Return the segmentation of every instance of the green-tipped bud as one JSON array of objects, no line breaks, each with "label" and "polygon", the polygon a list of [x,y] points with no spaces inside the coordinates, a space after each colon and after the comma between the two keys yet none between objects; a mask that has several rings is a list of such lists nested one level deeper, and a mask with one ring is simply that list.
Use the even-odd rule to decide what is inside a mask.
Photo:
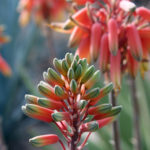
[{"label": "green-tipped bud", "polygon": [[51,109],[57,109],[57,110],[63,107],[63,104],[60,102],[49,99],[43,98],[39,98],[38,103],[40,106]]},{"label": "green-tipped bud", "polygon": [[85,59],[80,59],[79,61],[79,65],[80,63],[81,65],[84,73],[86,71],[88,64],[86,59],[84,58]]},{"label": "green-tipped bud", "polygon": [[64,86],[65,84],[63,80],[62,81],[61,77],[57,74],[58,73],[51,68],[48,68],[48,72],[49,78],[51,82],[57,84],[61,86]]},{"label": "green-tipped bud", "polygon": [[73,93],[76,93],[77,91],[77,84],[75,80],[73,78],[70,83],[70,88]]},{"label": "green-tipped bud", "polygon": [[61,97],[58,97],[55,93],[54,88],[47,83],[46,83],[42,81],[38,84],[38,89],[41,94],[51,99],[57,100],[61,100]]},{"label": "green-tipped bud", "polygon": [[75,58],[77,61],[78,62],[80,58],[79,59],[79,55],[76,55]]},{"label": "green-tipped bud", "polygon": [[49,83],[51,83],[51,81],[49,77],[47,72],[43,72],[43,76],[44,80],[45,81]]},{"label": "green-tipped bud", "polygon": [[65,58],[69,66],[70,66],[73,60],[73,55],[71,53],[67,53],[65,56]]},{"label": "green-tipped bud", "polygon": [[51,92],[49,88],[49,85],[46,83],[42,81],[38,84],[38,88],[41,94],[45,95],[49,95]]},{"label": "green-tipped bud", "polygon": [[81,131],[84,132],[95,132],[98,128],[99,130],[99,125],[97,121],[91,121],[91,122],[83,124],[81,128]]},{"label": "green-tipped bud", "polygon": [[77,61],[77,60],[74,59],[74,60],[71,65],[71,66],[75,72],[76,69],[78,64]]},{"label": "green-tipped bud", "polygon": [[55,86],[54,90],[55,88],[55,94],[60,97],[63,97],[65,94],[64,90],[59,86]]},{"label": "green-tipped bud", "polygon": [[38,104],[38,97],[31,95],[26,94],[25,97],[25,101],[26,99],[27,103],[32,104]]},{"label": "green-tipped bud", "polygon": [[95,69],[93,65],[89,67],[83,76],[81,80],[81,83],[85,83],[87,81],[91,78],[93,74]]},{"label": "green-tipped bud", "polygon": [[87,93],[87,94],[83,96],[83,99],[91,100],[89,99],[94,98],[98,96],[100,92],[100,89],[99,88],[95,88],[93,89]]},{"label": "green-tipped bud", "polygon": [[74,70],[71,68],[69,68],[67,75],[69,79],[70,80],[75,78]]},{"label": "green-tipped bud", "polygon": [[64,75],[64,72],[62,68],[62,61],[57,59],[58,58],[54,58],[53,63],[54,67],[56,68],[58,72]]},{"label": "green-tipped bud", "polygon": [[88,103],[86,100],[80,100],[78,103],[78,108],[81,109],[85,108]]},{"label": "green-tipped bud", "polygon": [[55,112],[57,113],[53,113],[52,116],[53,120],[57,122],[60,121],[67,120],[71,119],[69,117],[69,113],[67,112]]},{"label": "green-tipped bud", "polygon": [[62,61],[62,67],[65,73],[66,74],[67,74],[69,67],[69,66],[66,60],[64,58]]},{"label": "green-tipped bud", "polygon": [[98,120],[109,117],[113,117],[120,113],[122,109],[122,106],[116,106],[114,107],[109,111],[107,113],[103,113],[97,114],[93,117],[94,120]]},{"label": "green-tipped bud", "polygon": [[100,105],[99,105],[95,107],[89,108],[88,113],[91,115],[100,114],[101,113],[105,113],[109,112],[112,108],[112,105],[110,104],[102,104]]},{"label": "green-tipped bud", "polygon": [[113,88],[114,88],[113,83],[111,83],[107,84],[103,89],[101,89],[105,95],[106,95],[111,92]]},{"label": "green-tipped bud", "polygon": [[89,80],[85,83],[85,87],[88,89],[92,88],[95,84],[100,78],[100,71],[98,69]]},{"label": "green-tipped bud", "polygon": [[49,134],[45,135],[37,136],[29,140],[29,141],[33,146],[38,147],[42,147],[48,145],[57,143],[59,141],[59,137],[57,135],[53,134],[51,134],[47,135]]},{"label": "green-tipped bud", "polygon": [[114,116],[120,113],[122,109],[122,106],[116,106],[112,108],[110,114],[109,112],[109,117],[112,116]]},{"label": "green-tipped bud", "polygon": [[75,79],[79,79],[81,77],[82,73],[82,66],[79,64],[76,69],[75,74]]}]

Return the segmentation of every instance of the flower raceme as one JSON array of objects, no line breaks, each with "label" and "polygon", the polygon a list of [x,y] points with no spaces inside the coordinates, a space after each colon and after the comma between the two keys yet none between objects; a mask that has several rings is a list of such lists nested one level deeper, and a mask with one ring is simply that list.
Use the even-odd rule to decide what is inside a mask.
[{"label": "flower raceme", "polygon": [[[9,66],[6,61],[2,58],[1,53],[0,56],[0,72],[1,72],[6,76],[10,76],[11,74],[11,70]],[[9,41],[9,37],[4,35],[3,36],[4,27],[2,26],[0,26],[0,46],[3,44],[8,42]]]},{"label": "flower raceme", "polygon": [[123,73],[128,72],[134,78],[139,69],[143,78],[145,73],[148,69],[148,64],[150,48],[149,40],[150,38],[150,23],[149,25],[150,17],[150,10],[144,7],[137,7],[132,1],[122,0],[110,1],[105,0],[102,4],[101,2],[95,1],[97,7],[91,3],[88,3],[85,7],[80,9],[74,14],[64,23],[61,24],[57,23],[52,23],[50,26],[55,29],[70,34],[69,43],[68,45],[73,48],[77,47],[76,53],[82,58],[87,58],[88,62],[96,61],[99,57],[99,63],[101,71],[108,77],[110,76],[111,81],[114,83],[116,90],[119,90],[121,86],[121,77]]},{"label": "flower raceme", "polygon": [[[69,3],[65,2],[68,0],[21,0],[20,1],[18,8],[18,9],[20,13],[19,22],[22,27],[26,26],[30,20],[32,16],[37,24],[38,24],[44,21],[49,22],[51,20],[55,20],[55,18],[61,18],[63,13],[62,12],[66,10],[64,9],[68,9]],[[86,2],[93,2],[96,0],[69,0],[67,1],[71,3],[74,3],[79,6],[85,5]]]},{"label": "flower raceme", "polygon": [[[22,107],[23,112],[28,116],[32,118],[37,119],[49,123],[53,123],[59,128],[68,144],[68,148],[72,150],[83,149],[89,136],[84,140],[82,145],[80,140],[83,133],[85,132],[89,132],[89,134],[101,128],[115,120],[116,116],[121,110],[121,106],[116,106],[114,107],[110,104],[98,104],[99,100],[108,94],[113,88],[113,84],[110,83],[102,88],[95,87],[95,83],[99,82],[100,72],[99,70],[96,71],[94,65],[90,66],[85,58],[80,59],[78,55],[74,56],[68,52],[65,56],[65,59],[59,60],[55,58],[53,62],[56,71],[50,67],[46,72],[43,73],[44,81],[41,81],[38,85],[38,89],[40,93],[45,97],[43,98],[31,95],[26,95],[25,97],[27,104]],[[64,150],[66,149],[65,145],[57,135],[50,134],[46,135],[38,136],[29,140],[35,146],[39,147],[60,142]]]},{"label": "flower raceme", "polygon": [[40,23],[43,21],[50,21],[50,20],[55,18],[61,15],[62,11],[66,8],[67,4],[65,0],[20,0],[20,2],[18,7],[19,13],[20,11],[20,16],[19,21],[21,26],[23,26],[23,27],[27,25],[29,21],[33,14],[33,18],[35,19],[35,22],[39,24]]}]

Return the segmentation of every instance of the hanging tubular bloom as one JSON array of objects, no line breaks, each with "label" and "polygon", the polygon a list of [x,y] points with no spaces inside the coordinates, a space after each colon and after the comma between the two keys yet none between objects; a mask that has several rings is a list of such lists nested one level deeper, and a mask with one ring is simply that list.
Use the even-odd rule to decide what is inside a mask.
[{"label": "hanging tubular bloom", "polygon": [[[75,13],[64,23],[58,24],[60,23],[54,23],[49,26],[54,29],[58,30],[58,26],[60,32],[66,32],[70,34],[69,44],[68,45],[73,48],[77,48],[76,53],[82,58],[87,58],[88,62],[96,61],[99,57],[100,68],[107,78],[113,82],[115,86],[115,90],[119,91],[121,84],[121,77],[123,73],[128,72],[132,77],[136,77],[136,73],[140,70],[142,77],[144,77],[144,73],[148,70],[148,66],[150,47],[150,42],[149,44],[150,36],[150,23],[149,25],[150,17],[150,10],[144,7],[137,7],[133,2],[126,0],[117,0],[113,1],[103,0],[103,3],[97,1],[93,1],[98,5],[93,5],[93,2],[89,3],[84,7],[80,9]],[[130,69],[134,67],[134,70]]]},{"label": "hanging tubular bloom", "polygon": [[[11,74],[11,70],[9,66],[6,61],[2,58],[1,53],[0,56],[0,72],[1,72],[6,76],[10,76]],[[10,39],[8,36],[3,35],[4,27],[2,26],[0,26],[0,46],[3,44],[7,43]]]},{"label": "hanging tubular bloom", "polygon": [[[80,59],[78,55],[74,56],[68,52],[65,56],[65,59],[59,60],[55,58],[53,61],[54,66],[57,71],[51,68],[48,69],[47,72],[44,72],[43,75],[45,81],[41,81],[38,85],[38,89],[41,94],[47,98],[41,98],[36,96],[30,95],[26,95],[25,98],[28,104],[22,107],[23,112],[30,117],[36,119],[49,123],[54,123],[59,128],[68,144],[67,146],[72,150],[83,149],[84,146],[89,136],[85,140],[80,146],[81,140],[80,142],[81,137],[84,132],[89,132],[89,134],[99,129],[115,120],[117,114],[119,114],[121,110],[121,106],[112,107],[112,104],[100,104],[96,105],[100,99],[107,95],[113,88],[113,84],[111,83],[100,89],[99,87],[95,87],[95,83],[99,82],[100,72],[99,70],[96,71],[94,66],[89,66],[85,58]],[[47,134],[49,135],[38,136],[29,140],[35,146],[39,147],[60,142],[64,150],[66,149],[64,145],[61,141],[59,137],[56,135]]]}]

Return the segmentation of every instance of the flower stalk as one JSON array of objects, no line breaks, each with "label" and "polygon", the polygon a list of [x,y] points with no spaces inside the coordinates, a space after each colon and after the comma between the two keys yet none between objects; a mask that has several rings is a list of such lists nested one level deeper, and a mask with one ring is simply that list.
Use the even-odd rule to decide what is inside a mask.
[{"label": "flower stalk", "polygon": [[137,92],[135,79],[131,78],[130,78],[131,94],[133,106],[133,115],[134,121],[133,119],[134,123],[134,128],[135,126],[134,131],[134,138],[135,140],[134,145],[134,149],[137,150],[141,150],[141,142],[140,127],[140,121],[139,123],[140,119],[140,110],[137,94]]},{"label": "flower stalk", "polygon": [[[56,135],[48,135],[38,136],[29,140],[35,146],[39,147],[59,142],[61,145],[63,150],[67,148],[70,150],[82,150],[84,147],[89,137],[92,133],[110,123],[115,120],[117,114],[119,114],[121,110],[121,106],[112,107],[112,104],[103,104],[95,106],[101,98],[108,94],[113,88],[112,82],[101,89],[98,87],[94,87],[95,83],[99,80],[99,71],[95,71],[95,67],[88,64],[86,59],[80,59],[78,55],[74,56],[70,53],[66,53],[65,59],[59,60],[55,59],[53,61],[56,71],[50,67],[44,74],[45,81],[41,81],[38,85],[38,88],[41,94],[47,98],[43,98],[30,95],[25,96],[26,101],[29,103],[22,107],[23,112],[30,117],[36,119],[49,123],[54,123],[62,133],[64,138],[66,142],[62,143],[61,139]],[[85,132],[89,133],[85,139],[82,144],[80,139]],[[88,118],[91,116],[91,119]],[[67,145],[64,144],[67,143]]]},{"label": "flower stalk", "polygon": [[[113,122],[113,132],[114,140],[115,144],[114,142],[115,146],[114,144],[115,147],[115,150],[121,150],[120,134],[119,127],[119,120],[118,122],[117,120]],[[111,95],[111,100],[112,106],[116,106],[117,104],[117,100],[115,95],[115,91],[113,90],[112,90]]]}]

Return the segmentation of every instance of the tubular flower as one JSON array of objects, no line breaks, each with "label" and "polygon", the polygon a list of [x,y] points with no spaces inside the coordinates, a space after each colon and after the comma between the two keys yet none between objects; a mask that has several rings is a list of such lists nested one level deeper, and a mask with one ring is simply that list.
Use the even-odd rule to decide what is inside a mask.
[{"label": "tubular flower", "polygon": [[34,18],[36,23],[41,23],[41,21],[50,21],[51,19],[53,20],[57,17],[62,15],[62,11],[66,8],[67,4],[65,0],[20,0],[20,2],[18,8],[18,9],[20,13],[19,21],[21,26],[23,26],[23,27],[27,25],[33,15],[33,19]]},{"label": "tubular flower", "polygon": [[[95,106],[99,100],[109,93],[113,89],[113,85],[114,84],[110,83],[103,88],[95,87],[95,83],[99,81],[100,71],[96,71],[94,66],[89,66],[85,58],[80,59],[78,55],[74,56],[70,53],[66,53],[65,59],[59,60],[55,58],[53,62],[56,71],[50,67],[43,75],[45,81],[39,82],[38,88],[41,94],[47,98],[41,98],[36,96],[30,95],[26,95],[25,98],[28,104],[21,107],[24,113],[32,118],[40,120],[46,122],[51,123],[53,122],[60,130],[68,143],[69,149],[73,149],[71,148],[74,147],[74,149],[80,148],[81,150],[84,146],[84,142],[80,146],[80,139],[83,133],[87,132],[91,133],[99,129],[115,120],[117,114],[119,114],[121,110],[121,106],[112,107],[112,104],[103,104]],[[59,142],[62,146],[64,150],[66,149],[60,139],[55,135],[43,135],[30,139],[30,142],[34,145],[39,147]]]},{"label": "tubular flower", "polygon": [[[71,34],[69,42],[69,47],[78,47],[76,52],[82,59],[83,57],[87,58],[89,63],[96,60],[99,55],[99,60],[100,68],[107,78],[106,80],[112,81],[114,83],[116,92],[120,90],[120,85],[118,87],[118,83],[120,84],[122,74],[128,72],[131,76],[136,77],[137,70],[140,70],[143,77],[144,77],[144,73],[148,70],[148,66],[150,47],[150,42],[149,44],[150,36],[150,23],[149,25],[150,17],[150,10],[144,7],[137,7],[133,2],[126,0],[117,0],[113,1],[103,0],[103,3],[96,1],[93,2],[97,4],[96,6],[90,3],[88,3],[85,7],[80,9],[74,14],[64,23],[62,23],[62,29],[67,31]],[[120,60],[116,61],[117,69],[114,69],[112,58],[116,58],[119,50]],[[87,44],[84,39],[90,39]],[[80,47],[80,46],[84,47],[84,52]],[[132,67],[134,70],[130,71]]]},{"label": "tubular flower", "polygon": [[[9,66],[6,61],[2,58],[1,53],[0,56],[0,72],[1,72],[6,76],[10,76],[11,74],[11,70]],[[9,41],[9,37],[4,35],[3,36],[4,27],[2,26],[0,26],[0,46],[3,44],[7,43]]]}]

